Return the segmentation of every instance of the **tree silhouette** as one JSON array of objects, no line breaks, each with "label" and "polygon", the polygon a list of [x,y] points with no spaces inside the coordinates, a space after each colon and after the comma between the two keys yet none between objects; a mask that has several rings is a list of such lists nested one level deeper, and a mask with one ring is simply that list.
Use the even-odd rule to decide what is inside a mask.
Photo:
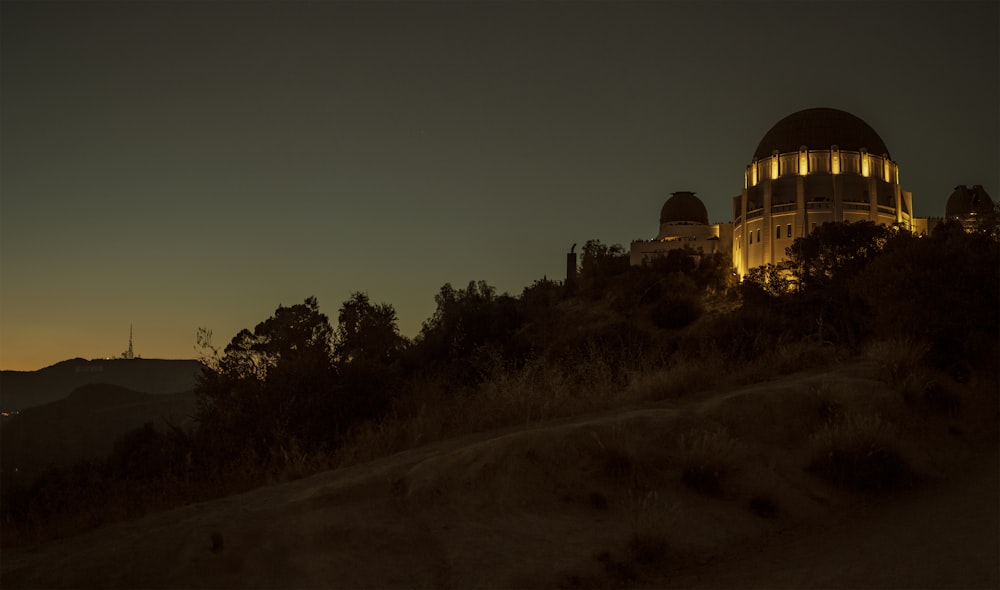
[{"label": "tree silhouette", "polygon": [[331,418],[334,412],[332,395],[335,375],[332,360],[332,331],[327,316],[319,311],[316,297],[308,297],[304,303],[289,307],[279,306],[272,317],[258,324],[252,332],[245,329],[239,332],[226,347],[216,367],[209,367],[204,370],[196,386],[200,435],[215,440],[221,451],[241,448],[265,456],[291,442],[317,446],[327,442]]},{"label": "tree silhouette", "polygon": [[398,333],[396,312],[391,304],[372,304],[367,294],[355,291],[343,304],[338,315],[338,325],[334,338],[333,354],[336,361],[340,366],[358,362],[370,362],[378,364],[389,364],[397,360],[400,354],[407,344],[406,339]]},{"label": "tree silhouette", "polygon": [[875,257],[881,253],[893,230],[870,221],[824,223],[807,236],[796,238],[791,246],[786,249],[787,261],[785,265],[791,272],[800,290],[825,287],[840,279],[846,279],[858,273]]}]

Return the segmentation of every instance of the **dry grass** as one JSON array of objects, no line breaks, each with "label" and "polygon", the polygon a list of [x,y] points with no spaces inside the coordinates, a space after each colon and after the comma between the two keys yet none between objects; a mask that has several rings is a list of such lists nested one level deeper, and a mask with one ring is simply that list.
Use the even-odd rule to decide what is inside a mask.
[{"label": "dry grass", "polygon": [[706,495],[716,495],[722,493],[724,481],[727,475],[731,473],[736,464],[737,444],[722,427],[715,427],[705,430],[700,430],[684,433],[680,436],[679,445],[683,453],[681,463],[681,479],[683,484],[690,489]]},{"label": "dry grass", "polygon": [[908,483],[912,476],[909,466],[899,450],[897,430],[877,414],[862,414],[851,411],[844,414],[842,418],[830,421],[825,428],[814,436],[811,442],[811,461],[807,469],[837,486],[860,491],[875,491],[900,487]]},{"label": "dry grass", "polygon": [[876,340],[865,349],[864,356],[874,361],[878,366],[881,380],[897,391],[901,392],[906,400],[912,402],[933,379],[927,367],[926,358],[930,347],[925,343],[921,343],[906,339]]},{"label": "dry grass", "polygon": [[737,366],[726,362],[721,355],[705,355],[695,358],[677,358],[668,363],[656,355],[632,358],[624,364],[595,350],[588,351],[572,362],[557,366],[538,359],[515,369],[497,365],[482,384],[467,391],[450,393],[445,385],[431,381],[419,383],[397,400],[389,414],[380,421],[360,424],[348,435],[335,453],[333,463],[342,466],[359,463],[458,435],[516,426],[535,424],[548,420],[624,407],[641,403],[676,398],[713,388],[768,380],[795,370],[826,365],[842,360],[829,347],[816,344],[798,343],[781,347],[760,361]]}]

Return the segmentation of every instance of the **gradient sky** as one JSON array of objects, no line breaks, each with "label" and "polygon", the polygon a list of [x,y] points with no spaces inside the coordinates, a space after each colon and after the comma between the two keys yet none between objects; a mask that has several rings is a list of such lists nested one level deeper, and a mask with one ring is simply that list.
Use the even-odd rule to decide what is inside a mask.
[{"label": "gradient sky", "polygon": [[130,323],[134,325],[136,352],[146,358],[193,358],[197,327],[212,328],[217,344],[313,294],[331,319],[354,290],[396,307],[403,333],[412,337],[434,310],[434,296],[443,284],[483,280],[513,295],[543,276],[562,280],[568,247],[595,238],[610,244],[655,236],[661,204],[673,191],[696,190],[714,222],[731,220],[731,198],[742,190],[743,172],[761,138],[774,123],[793,111],[820,106],[844,109],[866,120],[885,140],[918,216],[940,216],[953,186],[981,184],[997,199],[1000,126],[1000,5],[996,2],[644,3],[35,2],[3,2],[0,50],[0,368],[31,370],[69,358],[116,356],[127,348]]}]

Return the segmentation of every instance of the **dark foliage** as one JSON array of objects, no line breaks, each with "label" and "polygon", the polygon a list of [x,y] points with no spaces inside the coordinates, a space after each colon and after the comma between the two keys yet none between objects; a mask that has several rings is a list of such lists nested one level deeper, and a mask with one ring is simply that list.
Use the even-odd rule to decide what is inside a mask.
[{"label": "dark foliage", "polygon": [[117,440],[111,454],[105,462],[104,469],[112,478],[128,481],[148,481],[169,479],[183,477],[190,472],[192,465],[192,448],[190,438],[181,430],[175,427],[166,432],[158,431],[150,421],[141,427],[127,433]]},{"label": "dark foliage", "polygon": [[722,471],[717,466],[704,464],[687,465],[682,471],[681,478],[682,483],[690,489],[705,495],[715,495],[721,492]]},{"label": "dark foliage", "polygon": [[778,513],[778,508],[776,504],[770,497],[761,495],[755,495],[750,500],[748,506],[751,512],[759,517],[771,519],[777,517]]},{"label": "dark foliage", "polygon": [[583,249],[578,285],[580,293],[591,299],[601,298],[614,277],[624,273],[629,269],[629,261],[628,254],[620,244],[608,246],[597,240],[588,240]]},{"label": "dark foliage", "polygon": [[679,329],[691,325],[703,314],[703,307],[701,299],[693,295],[669,295],[662,298],[651,307],[650,318],[655,327],[666,329]]},{"label": "dark foliage", "polygon": [[856,447],[834,449],[812,461],[808,467],[810,471],[822,477],[835,485],[857,491],[872,491],[887,490],[902,487],[912,480],[912,473],[903,458],[894,450],[873,445],[860,445]]},{"label": "dark foliage", "polygon": [[658,565],[665,560],[669,546],[667,539],[663,534],[655,533],[636,533],[631,538],[628,546],[630,555],[635,562],[641,565],[648,566]]},{"label": "dark foliage", "polygon": [[500,295],[484,281],[472,282],[464,289],[456,289],[446,283],[435,297],[437,306],[434,315],[424,323],[411,351],[410,361],[412,366],[444,375],[449,382],[466,385],[477,382],[490,371],[496,361],[517,363],[523,360],[523,351],[514,336],[523,324],[524,318],[517,300],[506,293]]},{"label": "dark foliage", "polygon": [[876,259],[849,284],[868,312],[874,333],[930,344],[929,361],[960,379],[972,368],[996,360],[997,338],[1000,326],[1000,242],[986,233],[966,232],[959,223],[940,224],[931,235],[922,237],[901,233],[886,245],[885,253]]},{"label": "dark foliage", "polygon": [[792,245],[786,249],[788,260],[786,264],[801,291],[816,290],[842,285],[848,279],[858,274],[880,253],[894,230],[870,221],[860,222],[824,223],[807,236],[795,239]]}]

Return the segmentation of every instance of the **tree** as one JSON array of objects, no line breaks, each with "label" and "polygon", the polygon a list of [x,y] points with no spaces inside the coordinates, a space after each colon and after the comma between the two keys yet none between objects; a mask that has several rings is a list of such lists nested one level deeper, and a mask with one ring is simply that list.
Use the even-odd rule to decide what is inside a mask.
[{"label": "tree", "polygon": [[340,403],[341,422],[378,418],[388,409],[391,400],[399,389],[401,378],[401,356],[408,344],[408,340],[399,334],[395,310],[390,304],[372,304],[366,293],[356,292],[342,305],[338,317],[338,325],[334,338],[334,359],[338,369],[338,396]]},{"label": "tree", "polygon": [[786,294],[790,291],[790,284],[785,270],[781,265],[767,264],[750,269],[744,277],[741,286],[742,293],[745,299],[757,300],[765,294],[772,297],[779,297]]},{"label": "tree", "polygon": [[588,240],[583,248],[580,277],[581,287],[586,291],[591,291],[591,295],[598,295],[608,284],[611,278],[627,271],[629,267],[629,259],[628,254],[621,245],[617,244],[610,246],[605,245],[599,240]]},{"label": "tree", "polygon": [[465,289],[454,289],[450,283],[444,285],[435,297],[437,307],[433,316],[424,323],[416,344],[416,355],[423,366],[441,366],[447,364],[453,377],[462,381],[477,380],[484,367],[482,357],[498,355],[505,360],[520,361],[520,352],[514,337],[524,321],[516,300],[506,293],[497,296],[496,290],[484,281],[471,281]]},{"label": "tree", "polygon": [[892,235],[893,230],[870,221],[827,223],[820,225],[809,235],[795,239],[792,245],[786,249],[787,260],[786,265],[800,290],[824,287],[836,281],[854,276],[879,254]]},{"label": "tree", "polygon": [[333,352],[335,361],[341,365],[362,361],[380,364],[390,364],[398,359],[400,354],[407,344],[407,340],[399,334],[396,313],[391,304],[372,304],[367,294],[355,291],[343,304],[338,315],[338,326],[335,334]]},{"label": "tree", "polygon": [[996,367],[997,339],[1000,328],[1000,242],[986,232],[967,232],[959,222],[948,222],[937,226],[930,236],[899,235],[886,245],[885,253],[872,263],[851,282],[851,289],[871,311],[868,319],[876,336],[885,339],[909,340],[928,344],[930,351],[928,360],[942,369],[964,371],[963,366],[989,363]]},{"label": "tree", "polygon": [[303,303],[289,307],[279,306],[272,317],[258,324],[253,331],[241,330],[226,347],[216,366],[204,369],[195,389],[199,404],[198,416],[201,435],[228,449],[247,449],[259,455],[267,455],[293,440],[297,443],[318,446],[329,440],[334,410],[333,390],[335,373],[332,361],[332,331],[327,316],[319,311],[316,297],[309,297]]}]

